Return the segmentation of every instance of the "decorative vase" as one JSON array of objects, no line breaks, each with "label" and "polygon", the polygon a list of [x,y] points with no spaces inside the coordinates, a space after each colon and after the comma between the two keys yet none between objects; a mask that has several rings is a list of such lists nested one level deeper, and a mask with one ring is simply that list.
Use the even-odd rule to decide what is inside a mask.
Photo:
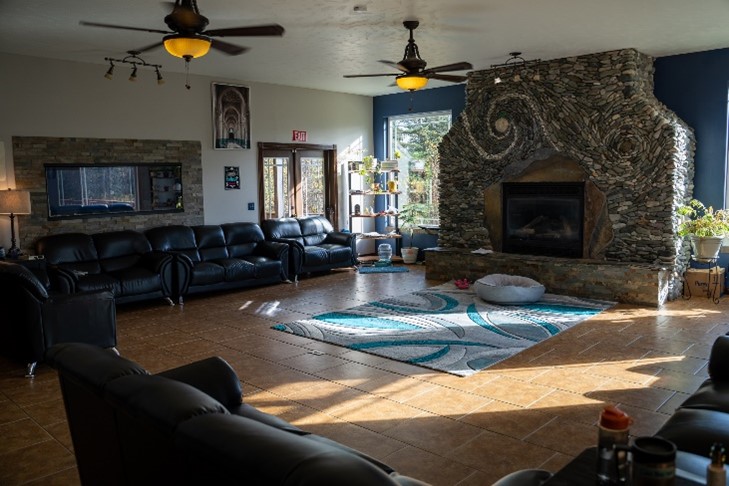
[{"label": "decorative vase", "polygon": [[397,191],[397,181],[393,180],[391,180],[387,182],[388,190],[389,192],[393,193]]},{"label": "decorative vase", "polygon": [[419,249],[416,247],[409,247],[407,248],[401,248],[401,252],[404,264],[412,264],[416,263]]},{"label": "decorative vase", "polygon": [[724,236],[708,237],[691,236],[690,239],[692,248],[693,258],[697,260],[702,260],[707,261],[717,258],[721,249]]},{"label": "decorative vase", "polygon": [[371,186],[373,192],[379,192],[380,190],[380,183],[372,183]]}]

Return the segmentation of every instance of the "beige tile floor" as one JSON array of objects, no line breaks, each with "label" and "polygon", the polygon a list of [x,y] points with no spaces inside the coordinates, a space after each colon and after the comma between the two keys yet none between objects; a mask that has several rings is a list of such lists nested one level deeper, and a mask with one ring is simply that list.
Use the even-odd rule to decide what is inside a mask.
[{"label": "beige tile floor", "polygon": [[[297,283],[190,298],[184,306],[169,307],[157,302],[118,308],[119,352],[156,372],[212,355],[221,355],[233,365],[243,382],[246,401],[311,431],[342,442],[377,457],[402,472],[437,485],[486,485],[516,469],[535,467],[557,470],[596,439],[596,417],[604,403],[617,403],[634,417],[633,435],[652,434],[706,376],[707,359],[714,337],[729,331],[727,296],[717,306],[703,298],[672,302],[659,309],[620,305],[489,369],[466,379],[270,330],[271,325],[439,284],[425,279],[423,266],[411,266],[409,273],[360,275],[349,269],[304,279]],[[0,484],[78,485],[72,448],[55,371],[42,364],[35,379],[24,379],[20,366],[0,358]]]}]

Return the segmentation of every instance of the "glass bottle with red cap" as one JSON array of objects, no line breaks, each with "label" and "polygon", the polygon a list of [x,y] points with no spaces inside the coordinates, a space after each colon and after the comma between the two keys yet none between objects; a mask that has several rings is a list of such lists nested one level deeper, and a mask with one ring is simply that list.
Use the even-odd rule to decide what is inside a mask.
[{"label": "glass bottle with red cap", "polygon": [[628,476],[627,451],[615,448],[619,445],[627,446],[629,439],[629,430],[632,420],[625,412],[613,405],[608,405],[602,411],[598,425],[599,430],[598,435],[597,485],[616,485],[627,484]]}]

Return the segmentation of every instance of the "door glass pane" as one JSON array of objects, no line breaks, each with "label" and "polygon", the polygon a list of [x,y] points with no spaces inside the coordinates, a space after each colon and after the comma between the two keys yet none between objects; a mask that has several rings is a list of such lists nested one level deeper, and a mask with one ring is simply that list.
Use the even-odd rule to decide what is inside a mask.
[{"label": "door glass pane", "polygon": [[324,167],[324,159],[320,156],[303,156],[300,158],[301,170],[301,188],[303,208],[303,216],[320,215],[325,215],[325,190]]},{"label": "door glass pane", "polygon": [[289,159],[285,157],[270,157],[263,159],[264,171],[263,169],[264,183],[264,211],[265,219],[269,219],[285,217],[290,217],[292,213],[290,194],[291,194],[289,171]]}]

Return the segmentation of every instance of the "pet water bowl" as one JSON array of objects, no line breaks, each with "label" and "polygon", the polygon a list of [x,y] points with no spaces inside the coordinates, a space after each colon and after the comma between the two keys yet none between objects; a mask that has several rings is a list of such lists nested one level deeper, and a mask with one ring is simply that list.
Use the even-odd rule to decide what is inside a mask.
[{"label": "pet water bowl", "polygon": [[500,304],[519,304],[535,302],[539,300],[545,292],[545,287],[538,282],[530,278],[521,276],[500,274],[491,274],[477,280],[474,284],[476,294],[482,299],[488,302]]}]

